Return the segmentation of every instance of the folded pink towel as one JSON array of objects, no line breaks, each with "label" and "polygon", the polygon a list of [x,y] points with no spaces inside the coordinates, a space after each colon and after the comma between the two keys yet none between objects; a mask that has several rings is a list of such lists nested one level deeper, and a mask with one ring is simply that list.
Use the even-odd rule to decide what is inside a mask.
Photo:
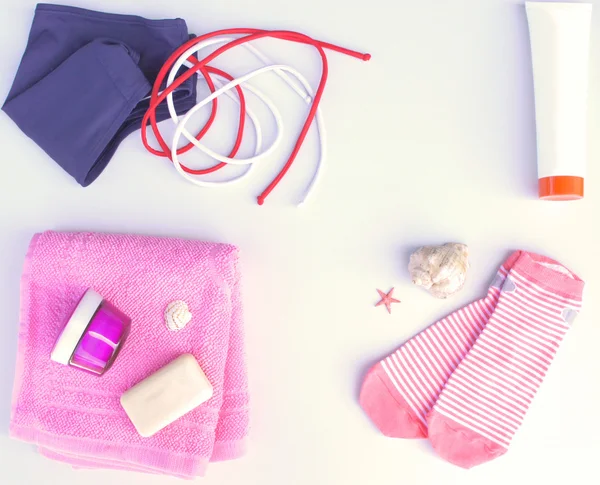
[{"label": "folded pink towel", "polygon": [[[125,235],[44,232],[33,237],[27,256],[21,283],[21,319],[10,431],[12,437],[36,444],[43,455],[78,467],[124,469],[189,478],[204,474],[209,461],[233,459],[243,454],[249,419],[247,379],[244,352],[238,252],[234,246],[178,239]],[[193,353],[214,388],[214,395],[209,401],[149,438],[139,436],[121,406],[119,399],[123,392],[183,353]],[[102,378],[50,361],[50,353],[64,323],[85,291],[90,286],[132,318],[131,333],[111,369]],[[169,331],[164,322],[164,308],[173,300],[185,300],[194,317],[182,331]]]}]

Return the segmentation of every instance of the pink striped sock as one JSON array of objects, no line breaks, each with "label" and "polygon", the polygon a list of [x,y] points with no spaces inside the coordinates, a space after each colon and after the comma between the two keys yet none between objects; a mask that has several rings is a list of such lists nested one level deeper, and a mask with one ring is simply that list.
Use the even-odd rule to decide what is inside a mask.
[{"label": "pink striped sock", "polygon": [[429,438],[435,450],[446,460],[464,468],[470,468],[493,459],[505,453],[515,433],[521,424],[562,340],[581,307],[581,298],[584,284],[580,279],[554,260],[529,253],[522,253],[506,280],[494,312],[475,344],[452,374],[428,416]]},{"label": "pink striped sock", "polygon": [[500,268],[485,298],[474,302],[430,326],[407,342],[395,352],[372,367],[365,378],[361,390],[359,401],[362,408],[384,435],[399,438],[427,438],[427,416],[448,378],[471,347],[485,326],[496,305],[506,276],[521,254],[515,252]]}]

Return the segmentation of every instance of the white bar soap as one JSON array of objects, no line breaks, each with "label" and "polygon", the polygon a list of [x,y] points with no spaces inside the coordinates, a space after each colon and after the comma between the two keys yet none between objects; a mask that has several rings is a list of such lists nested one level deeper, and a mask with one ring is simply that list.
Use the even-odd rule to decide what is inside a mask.
[{"label": "white bar soap", "polygon": [[183,354],[153,374],[126,391],[121,397],[120,402],[125,411],[138,432],[143,437],[149,437],[153,435],[211,398],[213,393],[213,388],[195,358],[192,354]]}]

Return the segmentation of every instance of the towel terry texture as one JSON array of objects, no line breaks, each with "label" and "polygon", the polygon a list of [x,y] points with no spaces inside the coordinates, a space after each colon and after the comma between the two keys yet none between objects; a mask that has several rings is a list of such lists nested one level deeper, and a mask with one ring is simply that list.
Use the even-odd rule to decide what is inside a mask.
[{"label": "towel terry texture", "polygon": [[[43,455],[82,468],[122,469],[192,478],[204,474],[209,461],[235,459],[244,453],[249,421],[247,374],[245,362],[238,251],[234,246],[181,239],[90,233],[61,233],[48,231],[34,236],[27,253],[21,284],[21,308],[18,353],[10,427],[11,437],[36,444]],[[122,393],[183,353],[193,353],[215,390],[210,400],[149,438],[139,436],[121,406],[119,399]],[[50,361],[51,350],[65,322],[85,291],[90,286],[132,318],[131,333],[112,367],[102,378]],[[174,332],[167,329],[163,316],[165,307],[173,300],[185,300],[194,316],[183,330]]]}]

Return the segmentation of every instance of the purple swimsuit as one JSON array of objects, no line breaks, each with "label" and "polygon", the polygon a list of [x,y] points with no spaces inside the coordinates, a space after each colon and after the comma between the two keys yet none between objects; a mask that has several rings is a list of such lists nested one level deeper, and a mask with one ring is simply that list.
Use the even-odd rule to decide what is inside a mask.
[{"label": "purple swimsuit", "polygon": [[[86,186],[93,182],[105,168],[122,140],[141,126],[141,120],[149,104],[147,97],[158,72],[171,53],[190,38],[185,21],[181,19],[151,20],[131,15],[108,14],[72,7],[38,3],[26,49],[8,96],[2,108],[28,137],[37,143],[45,152],[80,184]],[[185,113],[196,104],[196,79],[195,75],[174,92],[174,101],[177,114]],[[162,104],[156,111],[158,122],[169,117],[166,105]]]}]

